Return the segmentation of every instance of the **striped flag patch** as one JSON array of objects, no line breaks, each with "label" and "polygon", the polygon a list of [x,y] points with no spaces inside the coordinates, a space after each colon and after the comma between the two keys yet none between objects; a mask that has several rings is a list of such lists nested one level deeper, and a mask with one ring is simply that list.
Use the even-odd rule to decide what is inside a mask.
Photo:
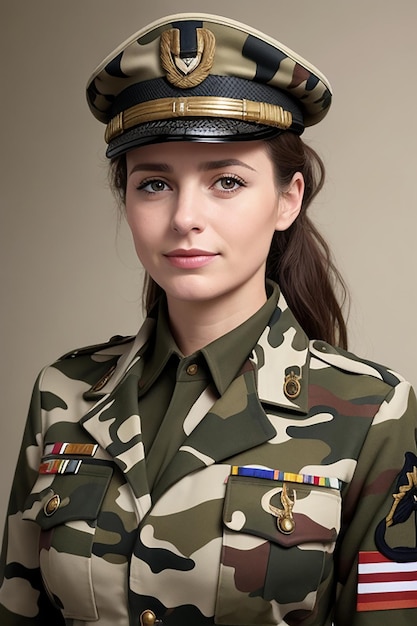
[{"label": "striped flag patch", "polygon": [[358,574],[358,588],[357,611],[369,611],[412,608],[417,608],[417,562],[409,562],[401,563],[390,560],[377,551],[359,553]]}]

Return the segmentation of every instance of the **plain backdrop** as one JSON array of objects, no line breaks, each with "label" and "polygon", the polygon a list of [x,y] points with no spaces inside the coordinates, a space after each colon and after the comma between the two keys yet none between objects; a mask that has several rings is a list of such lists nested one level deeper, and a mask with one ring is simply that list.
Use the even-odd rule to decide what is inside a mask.
[{"label": "plain backdrop", "polygon": [[192,11],[217,13],[243,21],[277,38],[316,65],[331,81],[335,100],[326,119],[303,136],[321,155],[327,166],[327,185],[314,206],[312,216],[329,241],[352,295],[349,320],[350,348],[364,357],[390,365],[417,386],[416,275],[417,192],[416,119],[417,2],[413,0],[259,0],[255,3],[229,0],[189,0],[145,2],[141,0],[0,0],[1,94],[1,243],[1,304],[0,531],[33,383],[40,368],[67,351],[83,345],[103,341],[115,334],[135,334],[141,320],[141,273],[125,224],[118,225],[117,212],[108,187],[102,125],[91,116],[85,101],[85,83],[94,69],[120,42],[151,21],[174,12]]}]

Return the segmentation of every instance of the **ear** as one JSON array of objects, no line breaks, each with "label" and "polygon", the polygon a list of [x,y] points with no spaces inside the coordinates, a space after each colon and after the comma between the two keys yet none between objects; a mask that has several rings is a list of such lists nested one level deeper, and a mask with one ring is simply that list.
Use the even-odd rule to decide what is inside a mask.
[{"label": "ear", "polygon": [[286,191],[281,191],[279,195],[278,204],[278,211],[276,225],[276,231],[282,231],[288,229],[298,216],[300,212],[303,198],[305,185],[303,176],[300,172],[296,172],[293,177]]}]

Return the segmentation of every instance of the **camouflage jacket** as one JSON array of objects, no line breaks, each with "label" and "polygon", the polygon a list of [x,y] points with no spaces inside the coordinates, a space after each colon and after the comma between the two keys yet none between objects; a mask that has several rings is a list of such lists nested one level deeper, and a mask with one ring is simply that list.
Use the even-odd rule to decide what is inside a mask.
[{"label": "camouflage jacket", "polygon": [[[276,310],[245,366],[220,398],[210,386],[201,395],[182,424],[187,438],[150,495],[148,491],[137,391],[143,365],[141,349],[146,344],[154,322],[148,318],[137,336],[73,352],[44,370],[36,383],[9,506],[1,568],[0,619],[1,626],[80,626],[91,622],[100,626],[133,626],[156,623],[166,626],[269,626],[302,624],[306,626],[406,626],[417,621],[415,526],[417,468],[415,435],[417,410],[411,386],[395,373],[319,341],[309,341],[280,296]],[[373,593],[374,578],[388,585]]]}]

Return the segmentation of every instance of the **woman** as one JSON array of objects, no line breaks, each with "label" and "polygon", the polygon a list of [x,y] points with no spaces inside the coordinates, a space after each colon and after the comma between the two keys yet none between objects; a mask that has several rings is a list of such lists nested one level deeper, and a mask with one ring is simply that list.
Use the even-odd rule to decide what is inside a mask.
[{"label": "woman", "polygon": [[417,485],[416,404],[410,385],[393,372],[345,352],[346,329],[334,289],[339,277],[330,260],[328,249],[305,213],[323,181],[323,164],[299,139],[305,126],[319,122],[330,107],[331,95],[327,81],[314,67],[274,40],[239,23],[214,16],[184,14],[158,21],[133,36],[104,61],[89,80],[88,97],[93,114],[106,124],[107,155],[112,161],[113,185],[124,206],[138,255],[148,274],[146,290],[147,319],[135,338],[115,338],[108,343],[71,352],[43,371],[36,384],[10,504],[3,554],[0,617],[4,626],[46,624],[128,626],[136,624],[262,626],[290,624],[356,626],[413,623],[417,616],[414,510]]}]

